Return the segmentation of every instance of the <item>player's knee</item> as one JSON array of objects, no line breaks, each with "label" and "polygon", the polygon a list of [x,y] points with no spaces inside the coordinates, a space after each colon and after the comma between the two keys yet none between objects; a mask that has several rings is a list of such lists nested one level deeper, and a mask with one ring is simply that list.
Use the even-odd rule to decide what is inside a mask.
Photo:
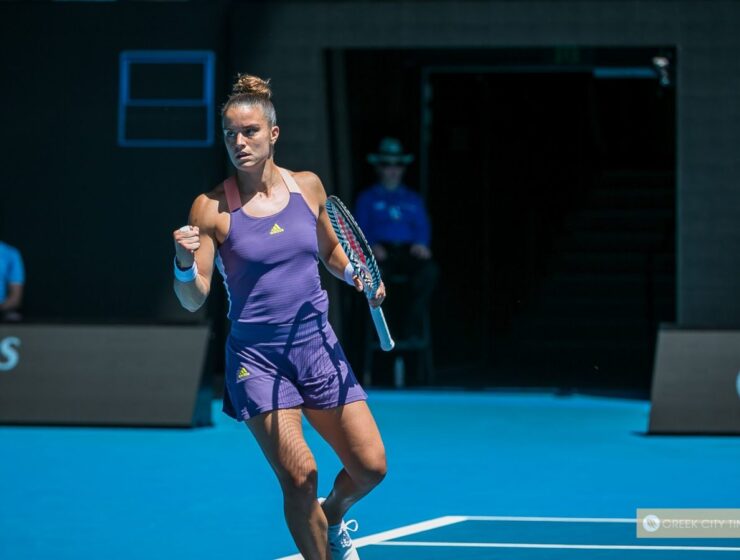
[{"label": "player's knee", "polygon": [[290,498],[315,497],[317,491],[318,481],[318,471],[315,463],[311,463],[300,466],[294,466],[284,471],[280,477],[281,486],[285,495]]},{"label": "player's knee", "polygon": [[377,455],[370,459],[365,461],[361,472],[359,475],[360,480],[358,482],[364,486],[370,488],[377,486],[385,477],[387,473],[387,464],[385,454],[383,453]]}]

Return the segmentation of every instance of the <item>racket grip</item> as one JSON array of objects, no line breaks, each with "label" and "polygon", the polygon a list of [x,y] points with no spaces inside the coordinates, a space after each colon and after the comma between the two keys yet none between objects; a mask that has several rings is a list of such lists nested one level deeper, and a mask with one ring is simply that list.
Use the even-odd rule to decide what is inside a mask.
[{"label": "racket grip", "polygon": [[370,306],[371,315],[379,338],[381,349],[384,351],[389,351],[393,349],[395,345],[395,343],[392,338],[382,310],[380,307],[374,307]]}]

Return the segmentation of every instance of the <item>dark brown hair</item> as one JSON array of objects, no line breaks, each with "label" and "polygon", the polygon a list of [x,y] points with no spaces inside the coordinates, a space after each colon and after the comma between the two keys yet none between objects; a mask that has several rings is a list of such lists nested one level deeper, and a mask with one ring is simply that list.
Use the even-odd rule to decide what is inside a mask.
[{"label": "dark brown hair", "polygon": [[275,109],[271,100],[272,92],[269,84],[270,80],[264,80],[256,76],[245,74],[239,74],[232,88],[232,92],[222,107],[221,111],[222,117],[231,106],[241,104],[253,106],[260,106],[268,122],[269,126],[274,126],[277,122]]}]

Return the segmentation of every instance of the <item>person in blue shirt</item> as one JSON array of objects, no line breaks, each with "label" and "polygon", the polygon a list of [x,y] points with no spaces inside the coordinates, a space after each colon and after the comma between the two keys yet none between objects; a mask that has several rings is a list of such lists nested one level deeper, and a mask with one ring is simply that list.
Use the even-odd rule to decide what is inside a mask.
[{"label": "person in blue shirt", "polygon": [[20,320],[19,310],[21,306],[23,295],[23,288],[25,280],[25,274],[23,262],[19,251],[15,248],[0,241],[0,321],[15,321]]},{"label": "person in blue shirt", "polygon": [[405,153],[401,143],[398,139],[388,137],[381,140],[377,153],[367,155],[367,161],[376,168],[378,182],[362,192],[356,202],[355,217],[374,253],[383,275],[392,281],[393,276],[402,275],[407,278],[411,288],[405,324],[401,325],[403,338],[420,337],[423,312],[428,304],[438,276],[438,268],[432,257],[430,246],[430,222],[422,197],[404,184],[403,179],[406,168],[414,159],[413,154]]}]

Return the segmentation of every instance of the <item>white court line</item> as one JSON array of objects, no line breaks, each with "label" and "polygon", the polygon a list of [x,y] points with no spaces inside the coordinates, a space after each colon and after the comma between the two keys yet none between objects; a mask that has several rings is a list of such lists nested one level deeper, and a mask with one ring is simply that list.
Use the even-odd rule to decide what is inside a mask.
[{"label": "white court line", "polygon": [[577,522],[590,523],[636,523],[638,519],[630,518],[582,518],[560,517],[522,517],[500,516],[465,516],[465,520],[474,521],[513,521],[536,522],[562,522],[573,523]]},{"label": "white court line", "polygon": [[406,541],[377,542],[376,546],[404,546],[427,547],[494,548],[561,549],[619,550],[669,550],[700,551],[735,552],[740,551],[740,547],[713,547],[691,546],[671,546],[605,545],[582,545],[523,543],[476,543],[442,542]]},{"label": "white court line", "polygon": [[[356,547],[360,547],[372,544],[377,544],[382,541],[402,537],[421,532],[446,526],[468,520],[463,516],[445,516],[413,524],[355,539],[352,540]],[[302,555],[296,554],[276,559],[279,560],[302,560]]]},{"label": "white court line", "polygon": [[[740,551],[740,547],[726,547],[635,545],[594,545],[523,543],[488,543],[403,541],[385,542],[398,538],[466,521],[493,521],[599,523],[636,523],[637,519],[629,518],[588,518],[566,517],[524,517],[502,516],[446,516],[378,533],[353,540],[357,548],[369,545],[392,546],[491,548],[568,549],[615,550],[683,550],[688,551],[735,552]],[[302,556],[298,554],[281,558],[277,560],[301,560]]]},{"label": "white court line", "polygon": [[401,537],[458,523],[468,519],[464,516],[446,516],[394,529],[355,539],[352,540],[358,546],[363,546]]}]

